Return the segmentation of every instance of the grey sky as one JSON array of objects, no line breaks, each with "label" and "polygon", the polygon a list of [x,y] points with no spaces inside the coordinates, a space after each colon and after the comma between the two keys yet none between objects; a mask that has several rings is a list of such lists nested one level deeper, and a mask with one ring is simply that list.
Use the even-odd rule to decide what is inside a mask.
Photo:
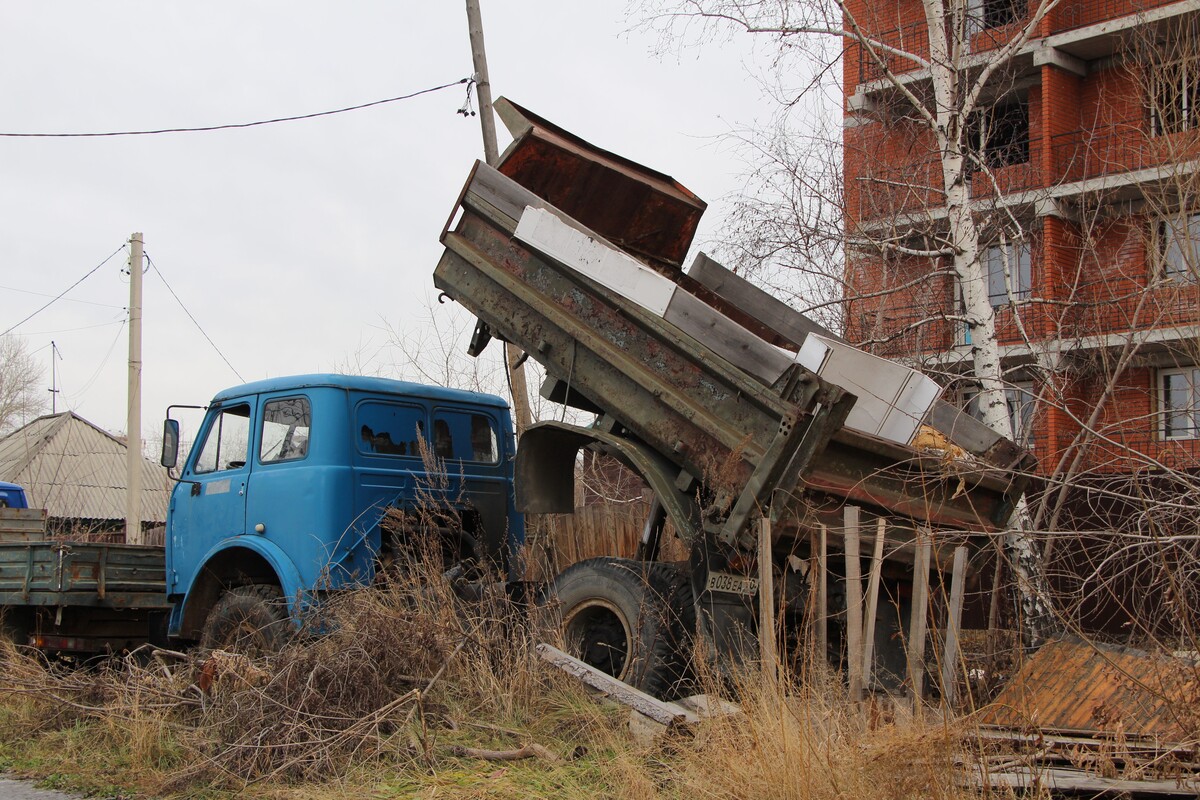
[{"label": "grey sky", "polygon": [[[474,159],[482,155],[478,121],[456,115],[465,91],[457,87],[416,99],[323,119],[243,130],[112,139],[0,139],[1,331],[85,274],[137,230],[144,233],[148,255],[245,380],[331,368],[357,358],[367,370],[391,375],[384,324],[403,329],[419,324],[434,293],[430,275],[440,252],[437,238]],[[463,2],[107,2],[9,2],[0,7],[0,130],[8,132],[99,131],[209,125],[315,112],[413,92],[468,76],[472,71]],[[719,223],[722,197],[736,188],[743,167],[713,137],[771,111],[742,65],[749,52],[743,41],[660,60],[647,33],[622,34],[630,27],[624,2],[482,0],[492,88],[603,147],[671,174],[710,203],[701,237]],[[125,428],[126,341],[121,325],[129,292],[121,255],[48,310],[17,329],[48,369],[50,340],[61,348],[59,404],[115,432]],[[240,382],[188,320],[152,269],[145,277],[144,431],[154,433],[167,403],[203,403],[217,390]]]}]

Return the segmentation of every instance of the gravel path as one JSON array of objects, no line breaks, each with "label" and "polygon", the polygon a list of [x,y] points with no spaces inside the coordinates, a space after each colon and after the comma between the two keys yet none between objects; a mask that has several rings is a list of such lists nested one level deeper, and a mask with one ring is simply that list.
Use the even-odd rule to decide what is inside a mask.
[{"label": "gravel path", "polygon": [[55,791],[37,788],[32,783],[0,776],[0,800],[78,800],[83,796],[62,793]]}]

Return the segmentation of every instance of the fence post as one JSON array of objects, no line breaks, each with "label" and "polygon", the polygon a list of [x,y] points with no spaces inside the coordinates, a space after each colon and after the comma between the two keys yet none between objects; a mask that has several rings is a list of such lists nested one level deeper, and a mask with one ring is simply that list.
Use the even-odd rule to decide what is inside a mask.
[{"label": "fence post", "polygon": [[922,705],[924,685],[924,652],[927,629],[928,599],[928,586],[931,550],[928,531],[918,528],[916,535],[912,599],[908,643],[908,671],[913,698],[913,710],[915,715],[919,711]]}]

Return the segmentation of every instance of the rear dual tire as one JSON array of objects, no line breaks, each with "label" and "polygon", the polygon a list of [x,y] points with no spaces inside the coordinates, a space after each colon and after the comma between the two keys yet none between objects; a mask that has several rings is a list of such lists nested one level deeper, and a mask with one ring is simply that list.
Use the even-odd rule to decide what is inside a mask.
[{"label": "rear dual tire", "polygon": [[568,652],[593,667],[660,699],[679,695],[685,677],[686,649],[694,619],[691,591],[684,572],[669,564],[653,564],[618,558],[597,558],[577,563],[562,572],[554,582],[546,602]]}]

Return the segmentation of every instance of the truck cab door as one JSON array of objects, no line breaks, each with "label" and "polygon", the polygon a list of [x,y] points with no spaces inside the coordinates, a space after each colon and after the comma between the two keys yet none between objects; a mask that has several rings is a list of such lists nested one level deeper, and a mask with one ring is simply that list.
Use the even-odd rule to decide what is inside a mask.
[{"label": "truck cab door", "polygon": [[202,429],[201,436],[189,459],[172,497],[172,523],[168,532],[168,594],[179,594],[187,591],[200,567],[199,561],[212,546],[223,539],[245,533],[246,490],[251,470],[250,443],[255,402],[251,400],[236,400],[210,409]]}]

